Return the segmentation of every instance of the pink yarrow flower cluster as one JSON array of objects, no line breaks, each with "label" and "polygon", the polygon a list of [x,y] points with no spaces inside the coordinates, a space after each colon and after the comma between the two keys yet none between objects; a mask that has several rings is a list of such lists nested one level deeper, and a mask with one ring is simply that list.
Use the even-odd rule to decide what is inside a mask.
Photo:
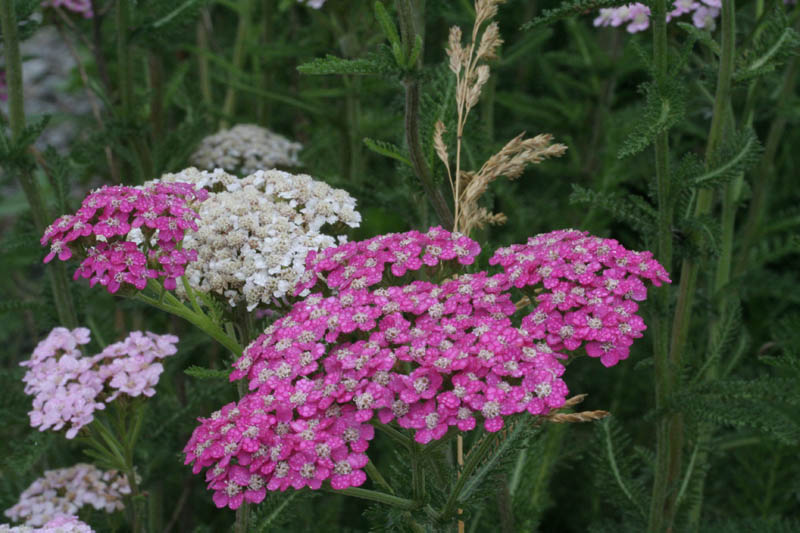
[{"label": "pink yarrow flower cluster", "polygon": [[[649,26],[651,12],[649,7],[637,2],[616,7],[600,9],[599,16],[593,20],[594,26],[610,26],[617,27],[625,24],[627,32],[634,33],[646,30]],[[692,24],[702,29],[714,30],[716,26],[716,19],[719,15],[721,7],[721,0],[674,0],[672,10],[667,13],[667,22],[685,14],[692,14]]]},{"label": "pink yarrow flower cluster", "polygon": [[[194,463],[195,474],[207,468],[206,477],[218,506],[238,507],[243,501],[259,502],[268,490],[309,487],[316,490],[326,479],[337,489],[360,485],[365,479],[366,451],[375,431],[370,423],[395,424],[413,431],[415,440],[423,444],[443,438],[450,428],[466,432],[481,423],[488,432],[502,429],[505,417],[524,412],[539,416],[564,405],[568,389],[562,379],[564,351],[611,341],[620,353],[627,348],[625,339],[639,336],[643,326],[630,299],[645,297],[643,279],[658,283],[669,280],[661,267],[646,254],[625,251],[616,241],[595,239],[578,232],[555,232],[498,252],[495,263],[501,263],[505,271],[492,275],[485,272],[456,275],[440,284],[420,280],[395,287],[383,278],[387,270],[397,277],[426,265],[438,273],[472,262],[481,249],[475,241],[435,227],[426,233],[412,232],[382,236],[325,250],[307,257],[307,278],[298,290],[321,289],[305,298],[249,345],[234,367],[231,379],[248,379],[250,394],[200,422],[184,450],[187,463]],[[535,311],[516,328],[511,317],[518,312],[510,294],[514,287],[525,289],[542,281],[547,291]],[[560,298],[544,298],[562,287],[562,279],[577,286],[591,285],[596,291],[559,309]],[[591,265],[572,282],[569,273],[553,270],[537,280],[537,268],[528,269],[530,261],[540,261],[539,267],[555,268],[559,252],[564,270],[582,261]],[[564,337],[558,320],[579,324],[580,306],[586,329]],[[539,329],[536,313],[544,311],[556,332]],[[615,306],[620,301],[629,316],[622,318]],[[594,328],[594,316],[602,316],[600,328]],[[617,363],[606,355],[604,365]]]},{"label": "pink yarrow flower cluster", "polygon": [[42,3],[42,7],[58,7],[66,9],[82,15],[85,18],[91,18],[95,14],[93,13],[91,0],[44,0]]},{"label": "pink yarrow flower cluster", "polygon": [[56,257],[61,260],[68,260],[74,254],[84,258],[73,276],[89,279],[92,286],[98,282],[113,294],[125,283],[141,290],[146,286],[148,279],[162,278],[165,289],[175,289],[177,278],[183,275],[187,263],[197,259],[195,250],[184,250],[179,247],[187,230],[197,231],[196,219],[198,215],[191,205],[208,197],[208,192],[186,183],[158,183],[146,187],[106,186],[91,193],[84,200],[80,209],[74,214],[60,217],[46,230],[41,240],[42,245],[50,244],[50,251],[44,259],[45,264]]},{"label": "pink yarrow flower cluster", "polygon": [[18,503],[3,513],[13,521],[22,521],[27,526],[43,526],[46,532],[48,528],[75,526],[74,531],[91,531],[77,528],[83,523],[75,523],[74,518],[85,505],[110,513],[124,509],[123,497],[132,492],[125,477],[115,470],[103,471],[91,464],[80,463],[70,467],[46,471],[42,477],[34,481],[20,496]]},{"label": "pink yarrow flower cluster", "polygon": [[83,356],[80,346],[87,344],[90,340],[90,331],[85,328],[68,329],[59,327],[51,331],[47,338],[40,342],[34,350],[31,359],[19,364],[29,368],[23,378],[26,394],[33,396],[33,410],[29,412],[31,425],[41,431],[49,429],[57,431],[67,427],[66,438],[73,439],[80,429],[94,420],[94,411],[103,409],[121,393],[133,397],[142,395],[152,396],[163,369],[160,360],[176,352],[177,337],[170,335],[158,335],[151,333],[133,332],[123,341],[109,345],[99,354],[89,357]]},{"label": "pink yarrow flower cluster", "polygon": [[497,250],[488,263],[502,266],[512,286],[523,289],[542,285],[544,290],[534,297],[538,304],[533,312],[522,319],[522,327],[535,339],[542,339],[554,350],[575,350],[583,345],[590,357],[600,357],[602,364],[608,367],[628,357],[630,346],[635,338],[641,337],[646,325],[637,313],[638,302],[646,299],[647,291],[644,282],[648,281],[657,286],[670,281],[667,271],[653,258],[652,253],[628,251],[615,240],[598,238],[576,230],[560,230],[530,238],[526,245],[515,245]]}]

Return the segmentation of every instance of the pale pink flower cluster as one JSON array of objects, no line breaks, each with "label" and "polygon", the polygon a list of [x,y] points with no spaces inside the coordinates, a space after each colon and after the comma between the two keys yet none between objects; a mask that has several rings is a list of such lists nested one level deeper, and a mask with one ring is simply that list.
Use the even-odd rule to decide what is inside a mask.
[{"label": "pale pink flower cluster", "polygon": [[[191,205],[192,201],[201,201],[207,198],[208,192],[185,183],[158,183],[146,187],[106,186],[91,193],[83,200],[81,208],[73,215],[63,215],[47,228],[41,240],[42,245],[50,244],[50,252],[43,261],[48,263],[55,257],[67,261],[74,253],[83,259],[74,276],[89,279],[92,286],[98,282],[113,294],[125,283],[142,290],[150,278],[163,278],[164,287],[170,290],[175,288],[177,278],[183,275],[186,263],[196,260],[196,251],[183,249],[179,246],[187,230],[197,231],[196,219],[198,215]],[[130,235],[136,231],[141,232],[142,238],[134,239]]]},{"label": "pale pink flower cluster", "polygon": [[163,368],[159,360],[176,353],[177,336],[169,335],[157,335],[152,333],[132,332],[125,340],[108,346],[99,354],[89,357],[83,357],[80,346],[88,343],[90,339],[89,329],[84,328],[68,329],[59,327],[52,330],[46,339],[40,342],[35,349],[30,360],[19,363],[29,368],[23,378],[26,394],[33,396],[33,409],[29,414],[32,427],[38,427],[40,431],[51,429],[57,431],[67,426],[66,439],[73,439],[82,427],[92,422],[94,411],[103,409],[121,393],[133,397],[141,395],[152,396]]},{"label": "pale pink flower cluster", "polygon": [[93,533],[94,531],[91,527],[74,516],[60,515],[44,524],[41,528],[37,527],[23,526],[9,526],[4,524],[0,525],[0,533]]},{"label": "pale pink flower cluster", "polygon": [[[184,450],[196,473],[204,469],[217,506],[238,507],[243,501],[260,502],[267,490],[318,488],[328,479],[336,489],[359,485],[365,481],[366,450],[375,432],[369,421],[412,429],[416,441],[423,444],[442,438],[450,428],[468,432],[480,422],[488,432],[502,429],[505,417],[525,411],[538,416],[564,405],[567,392],[559,350],[575,350],[583,343],[613,343],[617,360],[644,327],[631,300],[645,297],[643,280],[668,281],[665,271],[646,253],[628,252],[615,241],[593,238],[574,231],[554,232],[498,252],[492,262],[503,264],[504,272],[453,275],[462,265],[472,263],[480,251],[479,244],[466,237],[433,227],[428,233],[391,234],[327,249],[307,257],[307,277],[299,290],[318,288],[250,344],[236,364],[230,379],[248,378],[251,394],[203,420]],[[518,310],[511,297],[513,287],[525,289],[541,281],[546,288],[536,309],[516,328],[511,318]],[[395,278],[425,268],[433,278],[451,276],[440,284],[420,280],[395,286],[383,279],[387,268]],[[544,312],[557,333],[539,329],[537,313]],[[568,290],[572,299],[560,308],[560,290]],[[562,335],[564,323],[573,327],[571,335]],[[584,287],[584,301],[572,287]],[[608,366],[617,362],[607,355],[602,361]],[[588,331],[580,329],[579,315]]]},{"label": "pale pink flower cluster", "polygon": [[36,480],[20,495],[19,502],[5,511],[5,515],[15,521],[22,521],[27,526],[46,526],[51,521],[57,521],[52,527],[65,527],[70,525],[70,517],[74,517],[82,507],[87,506],[110,513],[124,509],[123,497],[131,492],[126,478],[116,471],[103,471],[91,464],[80,463],[71,467],[46,471],[43,477]]},{"label": "pale pink flower cluster", "polygon": [[44,0],[42,3],[42,7],[60,7],[76,13],[80,14],[85,18],[91,18],[95,14],[93,13],[91,0]]},{"label": "pale pink flower cluster", "polygon": [[[637,2],[613,8],[600,9],[598,17],[594,19],[593,26],[611,26],[616,27],[625,24],[628,32],[633,33],[646,30],[649,26],[651,12],[649,7]],[[721,0],[674,0],[672,10],[667,13],[667,21],[685,14],[692,14],[692,21],[695,26],[702,29],[714,30],[716,26],[716,19],[719,15],[721,7]]]}]

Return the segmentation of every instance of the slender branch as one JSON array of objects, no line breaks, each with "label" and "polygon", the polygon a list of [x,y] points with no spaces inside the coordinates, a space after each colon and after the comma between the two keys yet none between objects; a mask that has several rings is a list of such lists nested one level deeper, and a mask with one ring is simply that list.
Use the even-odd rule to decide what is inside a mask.
[{"label": "slender branch", "polygon": [[[25,128],[24,96],[22,82],[22,65],[17,28],[17,21],[13,1],[2,0],[0,8],[0,23],[3,35],[3,52],[5,56],[6,81],[8,86],[9,124],[14,142],[19,139]],[[48,269],[47,275],[52,288],[58,316],[62,326],[73,328],[78,326],[77,315],[69,288],[69,283],[65,265],[60,262]],[[15,171],[31,210],[35,228],[39,233],[43,233],[50,219],[50,216],[39,187],[30,169],[22,168]]]},{"label": "slender branch", "polygon": [[[412,166],[425,192],[432,204],[442,226],[449,230],[454,227],[454,219],[451,211],[441,192],[434,183],[431,170],[425,158],[419,135],[419,107],[420,89],[418,77],[415,73],[409,73],[403,83],[405,90],[405,134]],[[414,7],[409,0],[396,0],[398,11],[402,41],[408,55],[418,35],[422,37],[422,31],[418,30],[415,18]],[[416,71],[421,67],[421,53],[418,63],[415,67]]]},{"label": "slender branch", "polygon": [[332,494],[339,494],[372,501],[408,510],[412,510],[420,507],[417,503],[411,500],[385,493],[356,487],[350,487],[338,490],[334,489],[324,489]]},{"label": "slender branch", "polygon": [[[243,0],[240,4],[239,18],[235,40],[232,61],[232,66],[234,71],[234,75],[238,75],[244,64],[246,44],[250,34],[254,8],[255,4],[254,0]],[[235,85],[229,85],[227,89],[223,105],[222,112],[223,118],[220,124],[221,129],[228,126],[228,119],[233,116],[235,112],[237,91]]]},{"label": "slender branch", "polygon": [[395,491],[394,490],[385,478],[380,472],[372,461],[373,460],[369,460],[365,468],[365,470],[370,479],[374,482],[379,485],[383,488],[390,494],[394,495]]},{"label": "slender branch", "polygon": [[[756,242],[762,230],[763,220],[768,202],[768,193],[774,177],[774,159],[783,139],[783,135],[787,122],[787,115],[782,111],[793,96],[796,83],[800,74],[800,56],[794,56],[790,61],[785,73],[777,101],[775,105],[776,115],[770,126],[765,143],[765,149],[756,172],[756,180],[753,186],[753,191],[742,235],[741,246],[735,270],[735,274],[741,274],[746,268],[749,262],[750,251]],[[800,23],[796,26],[800,29]]]},{"label": "slender branch", "polygon": [[121,113],[124,121],[128,123],[132,117],[133,93],[132,70],[130,48],[128,42],[128,31],[130,24],[130,0],[117,0],[116,17],[118,75],[119,91],[121,107]]}]

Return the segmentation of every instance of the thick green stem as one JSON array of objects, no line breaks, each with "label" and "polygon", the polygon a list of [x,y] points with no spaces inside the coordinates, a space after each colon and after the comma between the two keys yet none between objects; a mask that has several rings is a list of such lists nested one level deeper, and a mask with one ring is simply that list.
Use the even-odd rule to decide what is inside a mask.
[{"label": "thick green stem", "polygon": [[[0,23],[3,35],[3,51],[5,58],[6,81],[8,89],[9,123],[13,140],[17,142],[25,128],[24,96],[22,82],[22,66],[14,2],[10,0],[2,0],[0,8]],[[54,297],[57,313],[62,326],[70,328],[78,327],[77,316],[70,291],[66,268],[63,263],[57,262],[47,270]],[[16,173],[31,210],[36,232],[43,233],[51,218],[38,185],[30,169],[19,168]]]},{"label": "thick green stem", "polygon": [[[666,520],[668,494],[674,465],[680,458],[680,447],[676,451],[673,439],[675,427],[681,424],[673,417],[668,417],[658,422],[656,430],[656,461],[649,522],[649,530],[654,532],[661,531]],[[657,258],[666,269],[671,270],[673,248],[672,233],[674,204],[670,193],[669,170],[669,152],[668,131],[657,135],[654,144],[658,207],[658,237]],[[662,408],[668,401],[676,380],[677,370],[671,363],[669,357],[669,323],[670,293],[667,287],[661,287],[656,294],[658,311],[654,325],[655,398],[656,408]],[[668,80],[668,48],[666,28],[666,0],[657,0],[653,5],[653,35],[655,82],[659,91],[664,91]]]},{"label": "thick green stem", "polygon": [[[683,441],[683,422],[679,412],[668,416],[659,426],[657,436],[660,445],[657,450],[656,468],[648,531],[658,532],[671,530],[675,512],[675,492],[681,471],[681,461]],[[723,0],[722,5],[721,34],[721,55],[711,123],[706,150],[706,166],[710,165],[714,156],[722,145],[725,135],[731,103],[730,92],[735,46],[734,0]],[[659,395],[662,403],[668,400],[670,392],[676,383],[681,367],[691,321],[699,264],[694,258],[686,258],[682,264],[678,298],[675,309],[667,361],[662,361],[662,368],[669,371],[670,377],[659,377]],[[714,190],[704,189],[698,193],[694,216],[704,216],[711,212]],[[654,25],[659,24],[663,16],[660,11],[653,15]]]},{"label": "thick green stem", "polygon": [[[419,106],[420,92],[419,81],[416,74],[410,73],[404,81],[405,93],[405,134],[412,166],[436,212],[440,222],[446,229],[453,229],[454,221],[452,212],[444,197],[433,181],[432,172],[426,160],[419,135]],[[422,37],[423,31],[417,27],[420,19],[419,6],[415,6],[411,0],[397,0],[397,4],[401,35],[407,58],[418,35]],[[417,63],[413,68],[418,70],[420,66],[422,53]]]},{"label": "thick green stem", "polygon": [[[244,64],[245,56],[245,49],[251,29],[255,0],[243,0],[240,4],[239,17],[233,52],[232,63],[234,73],[239,72]],[[228,126],[228,119],[233,116],[235,111],[237,91],[235,85],[230,85],[227,89],[223,105],[222,112],[223,118],[220,125],[222,129]]]}]

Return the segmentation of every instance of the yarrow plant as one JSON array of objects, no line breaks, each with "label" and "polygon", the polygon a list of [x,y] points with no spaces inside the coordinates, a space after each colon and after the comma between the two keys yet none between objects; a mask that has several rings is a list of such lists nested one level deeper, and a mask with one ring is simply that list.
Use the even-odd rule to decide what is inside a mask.
[{"label": "yarrow plant", "polygon": [[169,335],[158,335],[148,332],[132,332],[125,340],[110,345],[94,356],[84,357],[80,348],[90,342],[90,331],[84,327],[71,330],[59,327],[52,330],[46,339],[38,344],[29,360],[19,363],[29,369],[23,379],[25,383],[25,393],[33,397],[33,410],[29,413],[31,426],[43,431],[50,429],[58,431],[66,427],[66,439],[73,439],[82,428],[93,421],[95,411],[102,410],[122,393],[130,397],[153,396],[163,367],[159,361],[176,353],[177,336]]},{"label": "yarrow plant", "polygon": [[70,467],[46,471],[43,476],[32,483],[20,496],[18,503],[3,513],[12,520],[24,522],[24,526],[43,526],[45,531],[59,527],[75,527],[74,531],[81,531],[80,524],[75,522],[78,512],[85,506],[111,513],[124,509],[123,498],[132,492],[125,477],[116,471],[103,471],[91,464],[81,463]]},{"label": "yarrow plant", "polygon": [[[594,26],[609,26],[616,27],[627,24],[626,29],[630,34],[646,30],[649,26],[651,12],[649,7],[640,3],[632,3],[617,7],[600,9],[598,17],[594,19]],[[721,0],[674,0],[672,10],[667,13],[667,22],[686,14],[692,14],[692,22],[697,28],[706,29],[713,31],[716,26],[716,20],[719,16],[721,7]]]},{"label": "yarrow plant", "polygon": [[[345,191],[333,188],[306,175],[295,175],[276,170],[259,171],[240,180],[218,170],[211,173],[192,170],[195,185],[222,189],[211,194],[198,210],[198,231],[186,235],[182,247],[197,254],[197,260],[187,265],[185,278],[194,291],[221,295],[231,306],[246,305],[248,312],[258,306],[272,306],[280,299],[293,294],[296,283],[303,273],[306,254],[337,244],[335,236],[344,227],[358,227],[362,218],[355,208],[356,201]],[[185,295],[184,287],[178,287],[178,295]],[[176,179],[187,179],[186,170]]]},{"label": "yarrow plant", "polygon": [[[236,364],[230,379],[248,379],[250,393],[237,403],[231,403],[201,422],[184,450],[196,473],[207,468],[206,479],[218,506],[238,507],[244,502],[261,502],[267,490],[318,488],[327,480],[336,489],[359,486],[366,480],[367,450],[376,426],[393,423],[412,432],[420,445],[444,438],[448,431],[469,431],[480,423],[489,433],[501,430],[507,417],[524,412],[540,416],[564,405],[568,389],[563,380],[565,353],[583,347],[609,367],[625,357],[631,342],[644,328],[635,303],[646,296],[645,280],[657,285],[670,280],[665,270],[646,253],[629,252],[613,240],[595,238],[573,230],[554,232],[497,252],[491,262],[503,266],[503,273],[458,273],[461,267],[472,264],[480,251],[477,241],[436,227],[424,233],[389,234],[308,254],[305,276],[297,291],[314,290],[250,344]],[[538,295],[536,309],[515,324],[517,309],[510,292],[514,286]],[[421,271],[446,280],[439,283],[418,280],[403,284],[406,275]],[[536,294],[531,288],[541,284],[545,290]]]},{"label": "yarrow plant", "polygon": [[125,284],[140,290],[145,288],[149,279],[161,279],[165,288],[174,289],[178,278],[183,275],[186,264],[196,258],[196,251],[181,249],[180,244],[187,230],[197,230],[195,204],[207,198],[208,192],[185,183],[158,183],[147,187],[105,186],[91,193],[83,200],[81,208],[74,214],[61,216],[47,228],[41,240],[42,245],[50,244],[50,251],[43,261],[48,262],[55,258],[66,261],[75,255],[83,259],[73,278],[88,278],[92,286],[99,283],[112,293],[117,292]]},{"label": "yarrow plant", "polygon": [[285,137],[260,126],[249,124],[240,124],[205,138],[191,157],[190,162],[201,169],[212,170],[219,168],[231,173],[243,176],[262,170],[267,170],[277,167],[294,167],[301,166],[297,155],[303,146],[299,143],[293,142]]}]

